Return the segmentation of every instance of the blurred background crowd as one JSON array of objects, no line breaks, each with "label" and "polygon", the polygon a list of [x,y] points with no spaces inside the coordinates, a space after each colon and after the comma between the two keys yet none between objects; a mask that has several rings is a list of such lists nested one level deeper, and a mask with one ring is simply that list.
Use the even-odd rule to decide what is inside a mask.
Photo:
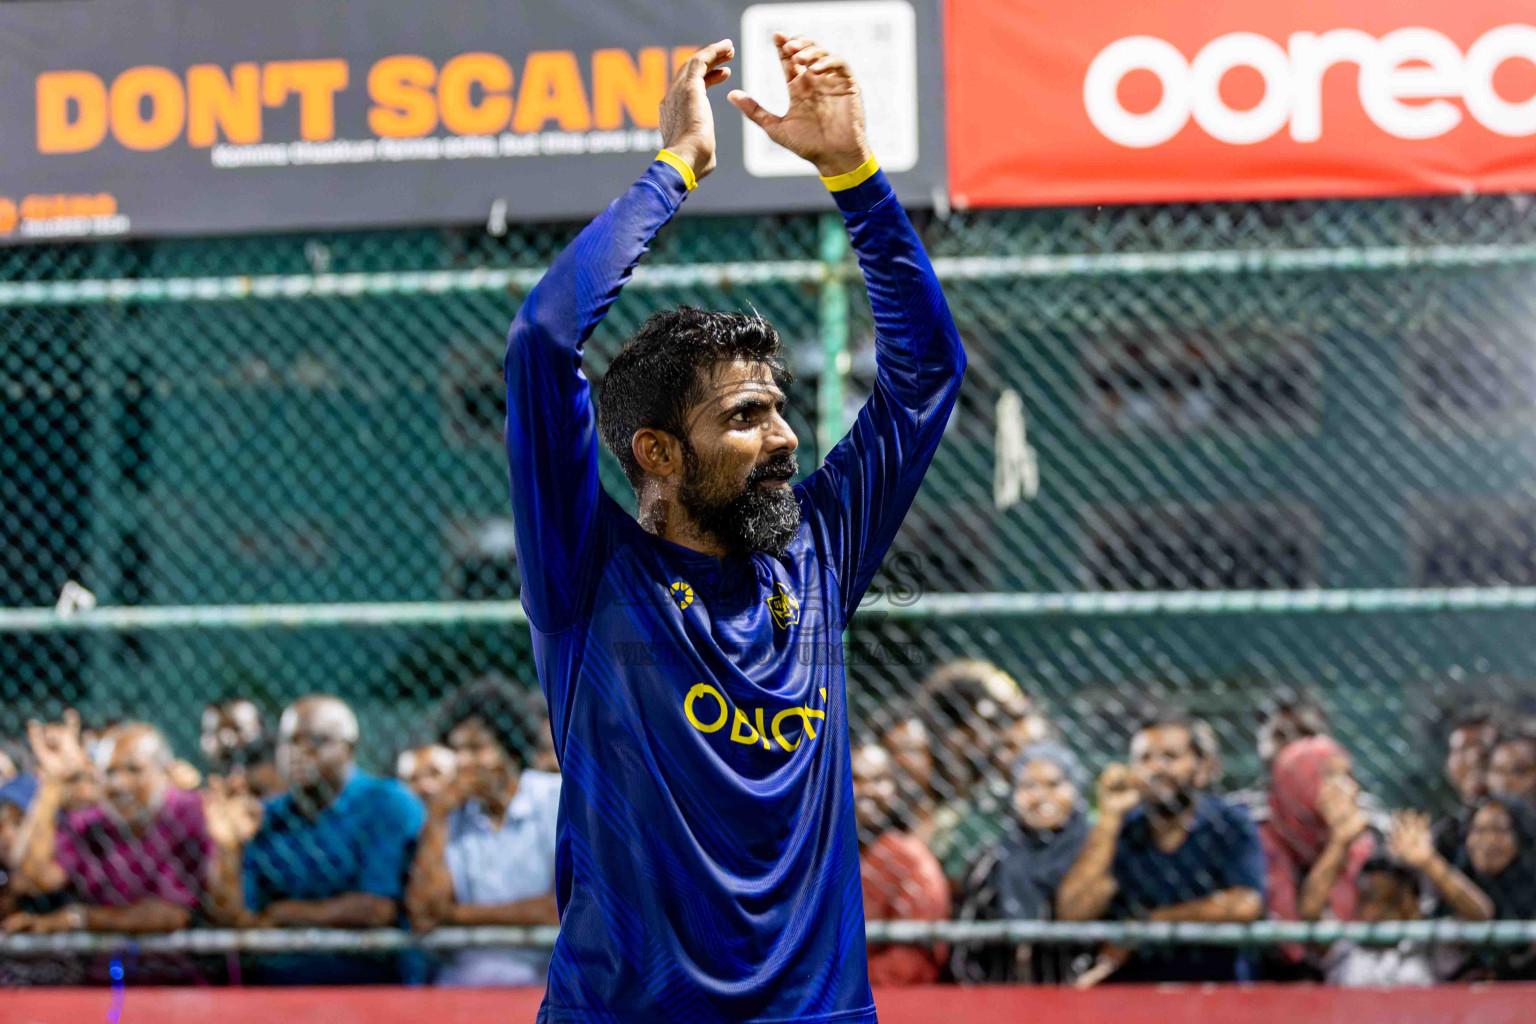
[{"label": "blurred background crowd", "polygon": [[[887,702],[852,726],[854,789],[866,913],[870,919],[1250,922],[1536,919],[1536,707],[1466,707],[1441,730],[1448,801],[1436,806],[1390,807],[1362,787],[1320,701],[1290,693],[1257,710],[1251,751],[1224,750],[1212,725],[1180,707],[1149,707],[1137,713],[1122,760],[1087,766],[1044,704],[993,663],[965,658],[938,666],[901,702]],[[180,758],[154,719],[88,722],[73,709],[0,743],[0,927],[7,933],[158,933],[190,928],[373,928],[557,924],[554,863],[560,778],[546,709],[534,688],[489,675],[453,691],[383,773],[359,768],[360,720],[344,699],[315,693],[273,710],[242,696],[205,706],[196,758]],[[1122,981],[1321,980],[1341,985],[1426,984],[1447,980],[1536,979],[1536,949],[1406,941],[1396,946],[1150,947],[991,943],[871,945],[870,974],[875,985],[1002,982],[1089,985]],[[163,982],[237,983],[540,985],[549,954],[526,948],[471,948],[429,957],[425,952],[305,952],[253,955],[146,955],[131,965],[137,977]],[[0,956],[0,979],[20,983],[102,981],[105,966],[89,957]],[[1263,784],[1236,792],[1223,785],[1223,756],[1258,756]]]}]

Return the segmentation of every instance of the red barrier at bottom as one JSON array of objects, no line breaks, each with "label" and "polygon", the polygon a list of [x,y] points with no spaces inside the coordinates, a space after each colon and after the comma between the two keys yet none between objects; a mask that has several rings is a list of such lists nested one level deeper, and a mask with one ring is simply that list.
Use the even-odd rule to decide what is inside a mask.
[{"label": "red barrier at bottom", "polygon": [[[1182,986],[1108,986],[1087,992],[1028,987],[933,987],[876,991],[881,1024],[1245,1024],[1271,1021],[1286,1024],[1529,1024],[1536,1019],[1536,984],[1384,990],[1344,990],[1310,986],[1201,987]],[[468,990],[381,988],[281,988],[127,989],[118,1019],[123,1024],[532,1024],[543,992],[536,989]],[[100,989],[14,989],[0,993],[0,1024],[106,1024],[113,1006],[111,992]]]}]

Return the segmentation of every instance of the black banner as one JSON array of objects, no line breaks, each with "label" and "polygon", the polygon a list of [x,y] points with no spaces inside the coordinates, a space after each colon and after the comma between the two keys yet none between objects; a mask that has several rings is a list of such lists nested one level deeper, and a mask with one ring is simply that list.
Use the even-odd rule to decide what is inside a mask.
[{"label": "black banner", "polygon": [[[729,36],[738,44],[732,81],[776,111],[787,101],[769,33],[776,29],[808,34],[849,56],[864,88],[873,146],[905,201],[925,204],[943,184],[942,57],[937,0],[848,0],[750,5],[719,0],[560,0],[556,3],[263,0],[53,0],[0,6],[0,242],[71,238],[538,220],[589,216],[608,202],[658,150],[657,106],[676,65],[702,43]],[[719,145],[718,169],[686,206],[690,212],[776,210],[826,206],[813,170],[746,123],[719,88],[712,90]]]}]

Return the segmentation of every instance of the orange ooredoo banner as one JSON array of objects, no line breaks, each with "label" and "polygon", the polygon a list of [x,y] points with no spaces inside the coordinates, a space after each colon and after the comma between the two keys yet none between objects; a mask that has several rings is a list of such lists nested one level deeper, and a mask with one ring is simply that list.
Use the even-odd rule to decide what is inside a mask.
[{"label": "orange ooredoo banner", "polygon": [[1536,190],[1536,3],[1531,0],[1273,0],[1267,3],[1220,4],[1207,0],[1091,0],[1047,4],[1016,0],[948,0],[946,45],[950,191],[957,206],[1358,196]]}]

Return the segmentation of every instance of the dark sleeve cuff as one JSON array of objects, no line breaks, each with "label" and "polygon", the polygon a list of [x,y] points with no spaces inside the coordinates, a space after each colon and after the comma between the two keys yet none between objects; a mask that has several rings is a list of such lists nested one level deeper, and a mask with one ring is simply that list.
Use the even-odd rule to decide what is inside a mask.
[{"label": "dark sleeve cuff", "polygon": [[883,170],[877,170],[874,174],[858,185],[831,193],[838,207],[845,213],[863,212],[871,209],[894,195],[893,190]]}]

